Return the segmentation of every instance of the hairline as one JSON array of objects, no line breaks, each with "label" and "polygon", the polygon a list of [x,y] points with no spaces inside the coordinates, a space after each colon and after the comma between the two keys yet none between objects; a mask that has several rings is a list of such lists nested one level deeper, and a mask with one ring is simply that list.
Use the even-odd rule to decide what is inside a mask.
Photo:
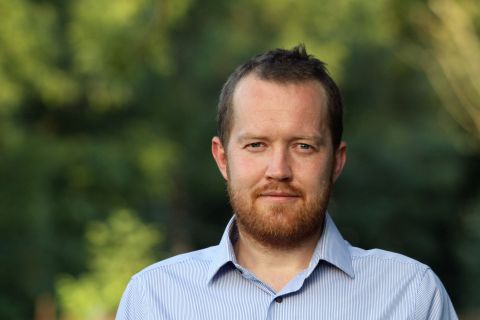
[{"label": "hairline", "polygon": [[224,125],[226,130],[223,131],[223,137],[219,135],[220,140],[224,148],[227,149],[229,143],[232,127],[233,129],[234,111],[234,98],[240,83],[251,76],[255,77],[260,80],[283,85],[294,84],[298,85],[310,82],[319,84],[326,101],[325,107],[326,107],[327,118],[329,137],[334,149],[338,148],[339,144],[335,145],[333,139],[334,139],[332,129],[330,126],[331,116],[330,104],[332,103],[330,95],[325,85],[320,80],[315,77],[295,78],[277,78],[264,76],[258,69],[254,67],[243,74],[238,78],[237,78],[233,88],[228,94],[227,106],[224,117],[225,119]]}]

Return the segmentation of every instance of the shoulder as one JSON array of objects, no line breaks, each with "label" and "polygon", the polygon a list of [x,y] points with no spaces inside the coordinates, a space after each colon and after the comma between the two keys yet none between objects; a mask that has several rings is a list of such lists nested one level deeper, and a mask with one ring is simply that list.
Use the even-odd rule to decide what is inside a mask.
[{"label": "shoulder", "polygon": [[350,247],[350,250],[355,277],[359,282],[366,283],[374,283],[376,287],[384,287],[389,289],[398,288],[408,289],[413,294],[417,289],[426,273],[431,271],[427,265],[401,254],[379,249],[366,250],[355,247]]},{"label": "shoulder", "polygon": [[380,292],[386,292],[395,297],[395,301],[401,301],[403,297],[408,297],[408,305],[413,309],[414,319],[457,319],[455,312],[449,297],[442,283],[429,266],[404,255],[388,251],[377,249],[366,250],[355,247],[349,246],[353,264],[355,276],[360,282],[372,284]]},{"label": "shoulder", "polygon": [[217,250],[218,246],[213,246],[206,248],[177,255],[160,261],[148,266],[133,276],[132,279],[137,280],[157,275],[163,273],[187,273],[192,269],[198,271],[207,267],[212,260]]},{"label": "shoulder", "polygon": [[178,255],[155,263],[145,268],[133,276],[130,280],[122,296],[117,313],[117,319],[144,319],[154,303],[162,300],[167,301],[173,297],[176,298],[182,294],[191,293],[190,289],[194,289],[200,287],[206,276],[208,268],[212,259],[217,251],[217,247],[210,247],[204,249]]},{"label": "shoulder", "polygon": [[414,259],[398,253],[393,252],[380,249],[373,249],[367,250],[356,247],[350,246],[349,247],[353,263],[364,264],[381,267],[383,266],[392,268],[393,267],[415,270],[421,273],[426,272],[430,267]]}]

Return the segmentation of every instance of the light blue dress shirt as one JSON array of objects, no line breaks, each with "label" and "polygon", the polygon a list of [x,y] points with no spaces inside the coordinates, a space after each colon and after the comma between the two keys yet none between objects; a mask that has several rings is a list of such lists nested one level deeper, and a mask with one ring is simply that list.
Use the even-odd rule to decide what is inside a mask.
[{"label": "light blue dress shirt", "polygon": [[363,250],[352,246],[344,240],[329,215],[326,215],[324,230],[307,269],[296,276],[278,293],[237,263],[230,236],[235,224],[234,218],[229,223],[219,245],[173,257],[154,264],[133,276],[124,293],[116,316],[116,320],[191,319],[326,319],[457,319],[453,306],[441,282],[429,267],[405,256],[381,250]]}]

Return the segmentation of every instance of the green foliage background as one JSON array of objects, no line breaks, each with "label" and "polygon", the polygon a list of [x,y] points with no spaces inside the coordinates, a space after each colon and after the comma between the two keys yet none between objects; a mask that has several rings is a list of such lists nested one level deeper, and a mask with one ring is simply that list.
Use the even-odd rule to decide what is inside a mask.
[{"label": "green foliage background", "polygon": [[[480,110],[480,70],[475,60],[479,51],[480,9],[475,1],[431,0],[337,1],[247,0],[243,1],[185,0],[0,0],[0,288],[0,319],[44,319],[48,313],[68,319],[106,319],[115,313],[115,303],[130,275],[151,262],[176,253],[216,244],[231,213],[225,195],[224,184],[210,156],[210,139],[215,133],[215,109],[219,89],[233,68],[254,54],[276,47],[290,47],[303,42],[311,53],[327,62],[345,97],[345,138],[350,146],[347,167],[335,190],[331,211],[344,235],[353,244],[367,248],[376,247],[400,252],[429,264],[444,282],[458,311],[465,316],[478,311],[480,299],[480,153]],[[442,21],[446,11],[456,13],[457,32],[447,33],[453,27]]]}]

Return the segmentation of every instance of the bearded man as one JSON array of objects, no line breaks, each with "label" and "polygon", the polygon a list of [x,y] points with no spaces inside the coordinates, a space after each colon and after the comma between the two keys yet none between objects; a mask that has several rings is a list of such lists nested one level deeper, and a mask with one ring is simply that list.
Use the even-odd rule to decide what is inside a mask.
[{"label": "bearded man", "polygon": [[343,239],[326,210],[332,189],[346,162],[346,144],[342,140],[342,100],[338,88],[321,61],[308,54],[302,45],[289,50],[278,49],[256,56],[237,68],[225,83],[220,96],[218,110],[218,136],[212,139],[212,154],[225,181],[234,214],[218,246],[184,254],[159,262],[143,270],[132,278],[122,298],[116,319],[405,319],[458,319],[441,282],[428,266],[401,255],[381,250],[363,250],[352,246]]}]

